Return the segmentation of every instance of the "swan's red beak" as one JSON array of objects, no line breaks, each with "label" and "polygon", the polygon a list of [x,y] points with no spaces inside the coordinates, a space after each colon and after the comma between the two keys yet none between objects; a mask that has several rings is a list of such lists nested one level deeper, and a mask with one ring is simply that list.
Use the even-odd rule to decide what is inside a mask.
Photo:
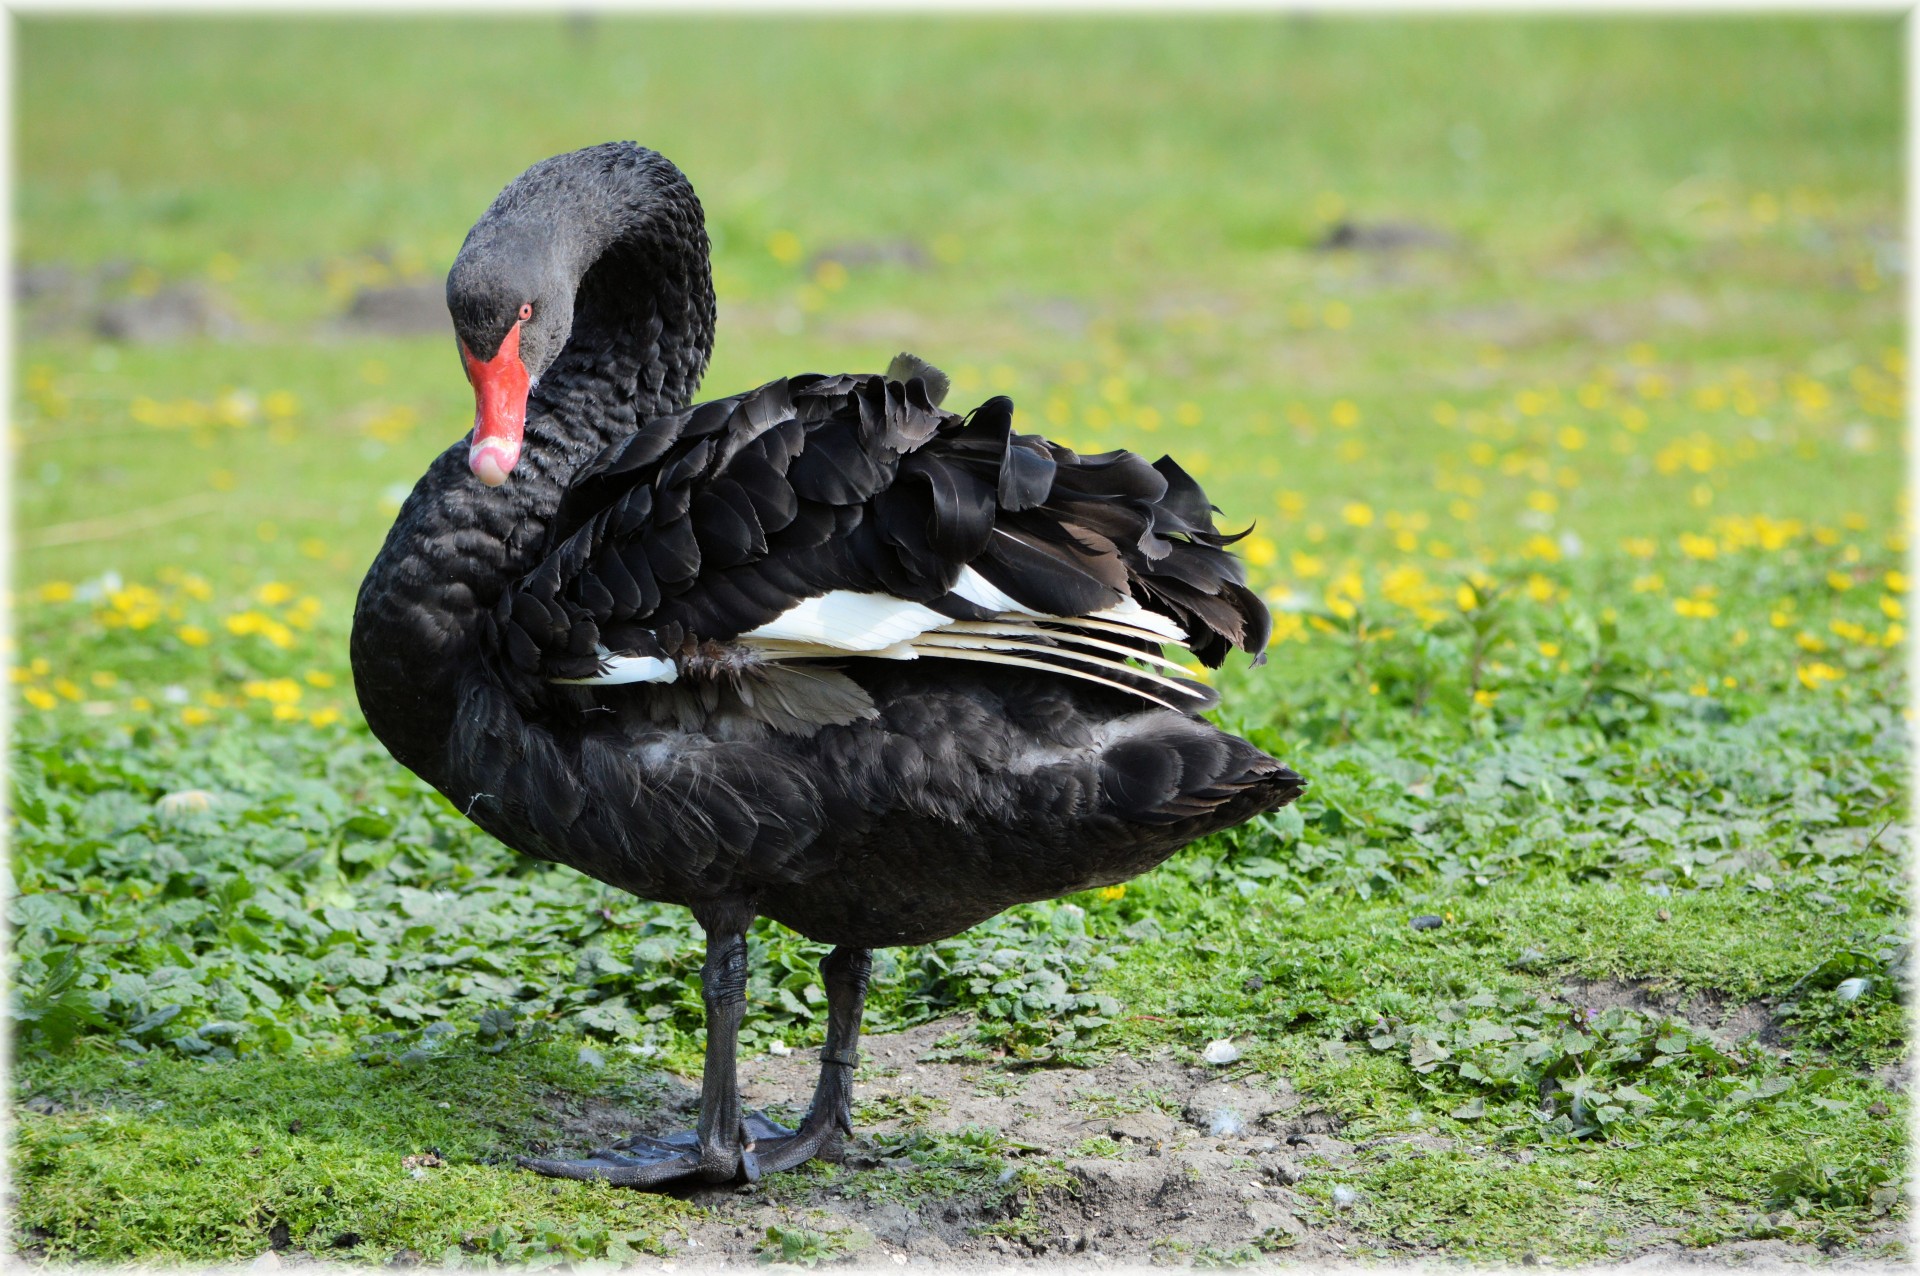
[{"label": "swan's red beak", "polygon": [[476,411],[469,455],[469,468],[486,486],[500,486],[517,463],[521,451],[530,378],[519,353],[521,326],[517,321],[506,335],[493,359],[483,361],[475,357],[462,341],[460,347],[464,368],[475,393]]}]

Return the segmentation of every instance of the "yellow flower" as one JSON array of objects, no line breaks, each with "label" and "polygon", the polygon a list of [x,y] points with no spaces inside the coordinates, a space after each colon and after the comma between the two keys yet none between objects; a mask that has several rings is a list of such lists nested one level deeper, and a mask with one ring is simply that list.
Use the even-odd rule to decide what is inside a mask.
[{"label": "yellow flower", "polygon": [[1536,644],[1540,654],[1547,659],[1554,659],[1560,655],[1561,647],[1557,642],[1541,641]]},{"label": "yellow flower", "polygon": [[78,701],[83,698],[83,694],[78,685],[68,679],[61,678],[54,681],[53,690],[63,697],[73,701]]},{"label": "yellow flower", "polygon": [[1631,587],[1634,593],[1655,593],[1664,592],[1665,585],[1663,576],[1657,572],[1636,577],[1631,583]]},{"label": "yellow flower", "polygon": [[1368,505],[1361,502],[1349,502],[1342,507],[1342,520],[1355,527],[1368,527],[1374,522],[1374,510]]},{"label": "yellow flower", "polygon": [[282,582],[274,581],[261,585],[256,593],[262,603],[271,606],[277,606],[292,600],[295,592],[292,587]]},{"label": "yellow flower", "polygon": [[815,283],[828,292],[833,292],[844,288],[848,280],[848,272],[844,264],[836,260],[829,259],[821,262],[816,268],[814,274]]},{"label": "yellow flower", "polygon": [[776,261],[783,265],[792,265],[798,262],[802,255],[802,248],[799,238],[793,232],[786,230],[777,230],[769,236],[766,247],[769,253]]},{"label": "yellow flower", "polygon": [[1308,641],[1303,619],[1296,613],[1281,611],[1273,615],[1269,645],[1275,645],[1292,638],[1302,642]]},{"label": "yellow flower", "polygon": [[1849,574],[1838,571],[1832,571],[1827,574],[1826,581],[1830,588],[1837,592],[1841,592],[1851,589],[1854,583],[1852,578]]},{"label": "yellow flower", "polygon": [[1476,705],[1487,707],[1493,705],[1498,696],[1498,692],[1482,688],[1475,691],[1473,698]]},{"label": "yellow flower", "polygon": [[1125,896],[1127,889],[1125,883],[1101,888],[1098,892],[1098,897],[1103,901],[1117,901]]},{"label": "yellow flower", "polygon": [[1811,653],[1820,653],[1827,650],[1827,645],[1825,641],[1816,635],[1804,631],[1796,635],[1795,642],[1798,647]]},{"label": "yellow flower", "polygon": [[1556,440],[1562,449],[1570,451],[1581,450],[1587,443],[1587,434],[1577,426],[1562,426],[1556,434]]},{"label": "yellow flower", "polygon": [[1706,619],[1718,615],[1718,608],[1713,602],[1702,599],[1677,598],[1672,601],[1675,612],[1682,617],[1697,619]]},{"label": "yellow flower", "polygon": [[1909,584],[1908,579],[1904,573],[1898,570],[1890,570],[1885,573],[1884,580],[1887,589],[1896,593],[1903,593],[1908,592]]},{"label": "yellow flower", "polygon": [[335,679],[332,674],[321,670],[311,670],[304,674],[305,681],[310,685],[317,688],[332,688],[335,684]]},{"label": "yellow flower", "polygon": [[42,585],[37,592],[39,599],[44,602],[61,602],[70,601],[74,596],[74,587],[67,581],[50,581]]},{"label": "yellow flower", "polygon": [[1796,675],[1801,684],[1810,690],[1818,690],[1823,683],[1837,681],[1844,677],[1843,671],[1823,662],[1813,662],[1797,668]]},{"label": "yellow flower", "polygon": [[1539,559],[1550,562],[1558,561],[1563,555],[1557,543],[1545,535],[1537,534],[1528,538],[1521,548],[1522,556],[1531,559]]},{"label": "yellow flower", "polygon": [[1645,559],[1653,557],[1657,550],[1657,543],[1650,537],[1629,537],[1622,541],[1622,547],[1630,556]]},{"label": "yellow flower", "polygon": [[1202,411],[1197,404],[1190,402],[1182,402],[1175,408],[1175,420],[1182,427],[1193,427],[1199,425],[1202,419]]},{"label": "yellow flower", "polygon": [[207,630],[197,625],[186,625],[180,627],[176,632],[182,642],[190,646],[199,647],[207,645],[210,641],[211,636]]},{"label": "yellow flower", "polygon": [[1718,558],[1718,545],[1712,537],[1693,533],[1682,533],[1679,539],[1679,546],[1683,554],[1690,558],[1705,560]]},{"label": "yellow flower", "polygon": [[298,720],[303,716],[301,711],[297,706],[289,704],[276,704],[273,709],[272,715],[275,721],[291,721]]},{"label": "yellow flower", "polygon": [[1469,612],[1477,609],[1480,605],[1480,600],[1475,590],[1470,584],[1463,583],[1456,588],[1455,597],[1456,606],[1463,612]]},{"label": "yellow flower", "polygon": [[1556,494],[1547,490],[1537,490],[1529,493],[1526,502],[1529,507],[1538,512],[1550,514],[1556,512],[1559,507],[1559,500]]},{"label": "yellow flower", "polygon": [[181,718],[186,724],[191,726],[204,724],[211,720],[211,713],[206,709],[196,706],[186,706],[181,711]]},{"label": "yellow flower", "polygon": [[1335,402],[1329,410],[1329,420],[1338,428],[1352,428],[1358,425],[1361,419],[1360,409],[1350,400],[1342,399]]},{"label": "yellow flower", "polygon": [[284,677],[270,680],[251,680],[243,684],[243,691],[249,698],[266,700],[279,707],[291,706],[302,697],[302,687],[292,679]]},{"label": "yellow flower", "polygon": [[1291,552],[1290,559],[1293,571],[1297,575],[1303,578],[1311,578],[1322,574],[1325,570],[1324,559],[1296,550]]},{"label": "yellow flower", "polygon": [[56,697],[39,687],[27,687],[22,692],[23,698],[34,707],[43,711],[52,709],[57,703]]},{"label": "yellow flower", "polygon": [[1552,602],[1560,593],[1559,587],[1549,579],[1537,573],[1529,575],[1525,591],[1534,602]]}]

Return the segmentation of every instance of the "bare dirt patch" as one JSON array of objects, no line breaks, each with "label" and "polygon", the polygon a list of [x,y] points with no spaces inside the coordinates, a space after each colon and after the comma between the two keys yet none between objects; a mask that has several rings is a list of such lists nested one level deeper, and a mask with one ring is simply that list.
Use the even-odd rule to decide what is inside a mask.
[{"label": "bare dirt patch", "polygon": [[1777,1047],[1781,1036],[1769,1008],[1761,1001],[1737,1001],[1708,991],[1667,989],[1641,980],[1567,980],[1562,987],[1563,998],[1573,1005],[1601,1010],[1618,1007],[1679,1018],[1728,1047],[1750,1038],[1757,1038],[1762,1047]]},{"label": "bare dirt patch", "polygon": [[[1121,1267],[1237,1261],[1380,1262],[1382,1245],[1400,1262],[1431,1258],[1348,1225],[1345,1210],[1300,1186],[1350,1167],[1386,1142],[1403,1142],[1424,1152],[1458,1150],[1454,1141],[1421,1134],[1357,1145],[1342,1138],[1339,1118],[1285,1082],[1235,1066],[1202,1067],[1170,1052],[1147,1058],[1118,1055],[1092,1068],[1025,1069],[928,1060],[941,1040],[965,1032],[965,1020],[949,1020],[863,1041],[855,1132],[833,1177],[773,1176],[761,1184],[683,1190],[707,1214],[676,1241],[675,1264],[706,1267],[760,1262],[770,1227],[803,1229],[829,1237],[836,1252],[859,1267],[1052,1263]],[[1009,1163],[1052,1164],[1059,1173],[1029,1201],[915,1194],[898,1151],[903,1136],[953,1134],[969,1129],[995,1131],[1021,1148]],[[555,1134],[547,1154],[575,1155],[633,1132],[663,1133],[690,1125],[697,1110],[697,1083],[661,1072],[643,1082],[660,1096],[656,1106],[629,1111],[603,1100],[554,1095]],[[757,1057],[741,1065],[742,1093],[748,1105],[789,1123],[799,1118],[815,1081],[814,1051]],[[1649,1229],[1621,1259],[1766,1267],[1834,1258],[1803,1245],[1684,1247],[1665,1229]],[[1675,1005],[1631,984],[1583,984],[1567,993],[1594,1004]],[[1686,1003],[1698,1023],[1737,1038],[1749,1032],[1748,1008]]]},{"label": "bare dirt patch", "polygon": [[[924,1061],[940,1039],[966,1027],[962,1021],[944,1021],[863,1042],[856,1133],[845,1148],[843,1168],[865,1178],[850,1186],[846,1175],[796,1191],[793,1180],[738,1187],[688,1189],[687,1198],[712,1212],[684,1238],[687,1261],[753,1260],[771,1225],[838,1234],[835,1242],[859,1263],[992,1263],[1041,1258],[1139,1263],[1254,1247],[1295,1257],[1338,1259],[1352,1243],[1344,1229],[1315,1215],[1325,1212],[1294,1190],[1298,1182],[1351,1160],[1352,1145],[1339,1138],[1337,1118],[1281,1081],[1231,1067],[1199,1067],[1165,1054],[1151,1059],[1117,1056],[1094,1068],[1012,1071],[987,1065]],[[907,1163],[889,1153],[907,1133],[951,1134],[970,1129],[995,1131],[1021,1148],[1015,1160],[1053,1161],[1063,1173],[1034,1198],[1022,1227],[1006,1227],[1022,1203],[993,1199],[892,1199],[860,1190]],[[598,1100],[555,1095],[553,1148],[579,1153],[633,1131],[660,1133],[689,1125],[698,1106],[695,1083],[661,1074],[659,1106],[631,1114]],[[779,1119],[796,1119],[811,1093],[817,1062],[811,1050],[780,1057],[761,1056],[742,1064],[742,1097]]]}]

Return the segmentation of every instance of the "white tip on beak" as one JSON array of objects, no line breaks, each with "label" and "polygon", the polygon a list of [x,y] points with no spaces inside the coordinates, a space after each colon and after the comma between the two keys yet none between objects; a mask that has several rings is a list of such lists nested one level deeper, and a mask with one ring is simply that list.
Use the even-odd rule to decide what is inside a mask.
[{"label": "white tip on beak", "polygon": [[502,485],[517,462],[519,450],[518,446],[503,439],[489,438],[470,445],[469,468],[481,482],[490,487]]}]

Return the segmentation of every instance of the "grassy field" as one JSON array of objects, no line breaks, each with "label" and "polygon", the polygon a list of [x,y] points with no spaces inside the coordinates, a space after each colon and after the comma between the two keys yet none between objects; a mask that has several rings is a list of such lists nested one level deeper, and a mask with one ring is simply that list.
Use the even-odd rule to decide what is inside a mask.
[{"label": "grassy field", "polygon": [[[290,1247],[348,1260],[549,1261],[675,1252],[690,1228],[746,1208],[536,1181],[500,1159],[551,1133],[555,1095],[646,1107],[648,1069],[698,1069],[698,934],[688,919],[504,852],[388,759],[357,718],[345,657],[353,590],[408,485],[467,425],[472,403],[445,336],[376,337],[340,320],[359,290],[438,278],[485,201],[534,158],[614,137],[655,145],[691,174],[713,224],[722,325],[710,392],[803,370],[876,369],[903,346],[950,369],[962,400],[1012,393],[1025,423],[1087,450],[1171,451],[1209,487],[1277,612],[1269,663],[1223,671],[1221,715],[1313,780],[1296,808],[1192,849],[1130,886],[1018,911],[945,945],[882,955],[869,1030],[968,1016],[942,1049],[982,1084],[1233,1039],[1256,1079],[1287,1083],[1329,1111],[1347,1151],[1308,1162],[1291,1207],[1355,1256],[1601,1260],[1677,1245],[1894,1255],[1907,1209],[1907,520],[1898,28],[1895,19],[1345,21],[1280,17],[1225,20],[19,21],[15,249],[43,285],[18,307],[13,453],[14,1244],[47,1259],[212,1261]],[[998,1244],[1037,1246],[1069,1183],[1064,1157],[926,1127],[858,1179],[868,1193],[992,1202]],[[819,1041],[813,946],[769,924],[759,931],[748,1053]],[[218,314],[219,336],[113,343],[90,331],[95,309],[192,294]],[[802,1172],[766,1256],[832,1255],[831,1169]],[[1173,1223],[1154,1258],[1252,1262],[1283,1240],[1193,1246]]]}]

